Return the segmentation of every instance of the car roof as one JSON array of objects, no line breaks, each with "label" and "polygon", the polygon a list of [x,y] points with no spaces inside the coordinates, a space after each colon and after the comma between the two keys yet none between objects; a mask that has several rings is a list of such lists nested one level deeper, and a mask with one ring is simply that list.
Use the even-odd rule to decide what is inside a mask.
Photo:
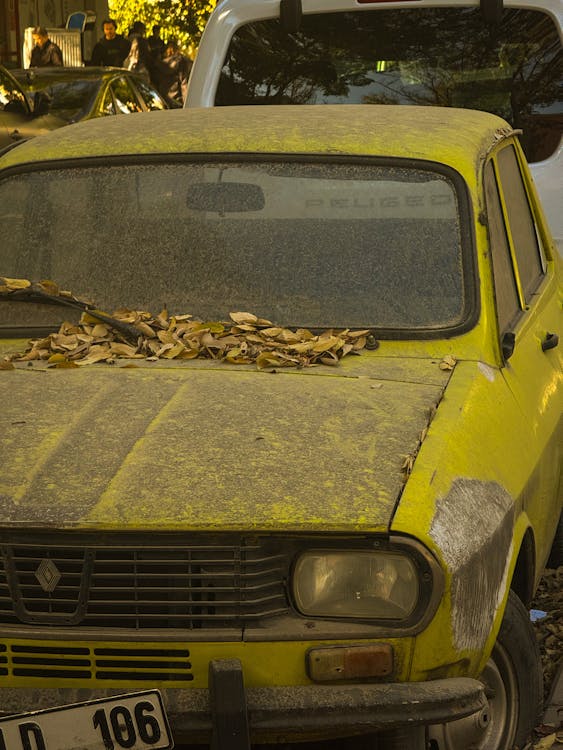
[{"label": "car roof", "polygon": [[37,83],[43,84],[48,82],[63,81],[71,81],[79,79],[101,79],[114,76],[116,72],[129,75],[130,72],[122,68],[81,66],[75,67],[47,66],[49,67],[43,67],[24,69],[20,68],[11,70],[12,75],[24,86],[32,86]]},{"label": "car roof", "polygon": [[487,152],[499,138],[511,132],[510,126],[502,118],[480,111],[450,108],[382,105],[328,105],[321,107],[313,105],[253,106],[170,110],[133,116],[103,118],[75,124],[32,140],[0,159],[0,167],[32,162],[36,163],[71,158],[190,153],[267,153],[375,155],[428,160],[449,164],[460,171],[473,174]]}]

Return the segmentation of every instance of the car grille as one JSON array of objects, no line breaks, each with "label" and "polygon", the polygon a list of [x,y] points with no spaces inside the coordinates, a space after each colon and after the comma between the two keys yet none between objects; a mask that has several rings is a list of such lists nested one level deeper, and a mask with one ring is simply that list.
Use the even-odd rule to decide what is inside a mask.
[{"label": "car grille", "polygon": [[116,544],[110,537],[107,544],[70,535],[46,543],[22,541],[1,545],[2,559],[0,569],[0,624],[18,624],[140,629],[189,629],[242,627],[244,623],[287,613],[288,607],[284,583],[287,578],[288,556],[274,541],[239,537],[182,539],[175,537],[142,543],[129,538]]}]

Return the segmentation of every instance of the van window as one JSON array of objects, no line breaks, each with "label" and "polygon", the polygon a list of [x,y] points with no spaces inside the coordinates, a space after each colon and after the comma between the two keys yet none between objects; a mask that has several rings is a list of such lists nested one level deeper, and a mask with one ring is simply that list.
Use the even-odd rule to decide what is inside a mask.
[{"label": "van window", "polygon": [[528,162],[540,161],[550,156],[558,146],[563,129],[563,107],[559,86],[563,73],[563,57],[558,32],[551,18],[538,10],[505,9],[499,26],[487,26],[479,9],[474,7],[438,8],[404,8],[303,15],[300,31],[292,35],[283,31],[277,18],[251,23],[238,29],[231,41],[216,96],[216,105],[262,104],[315,104],[360,103],[451,106],[478,109],[497,114],[524,131],[522,142]]}]

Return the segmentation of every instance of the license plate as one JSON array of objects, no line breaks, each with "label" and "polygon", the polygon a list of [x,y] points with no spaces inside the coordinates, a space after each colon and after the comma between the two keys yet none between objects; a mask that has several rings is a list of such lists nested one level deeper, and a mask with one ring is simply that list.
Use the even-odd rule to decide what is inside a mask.
[{"label": "license plate", "polygon": [[0,750],[119,750],[123,748],[130,750],[170,750],[174,746],[159,690],[150,690],[43,710],[12,717],[0,719]]}]

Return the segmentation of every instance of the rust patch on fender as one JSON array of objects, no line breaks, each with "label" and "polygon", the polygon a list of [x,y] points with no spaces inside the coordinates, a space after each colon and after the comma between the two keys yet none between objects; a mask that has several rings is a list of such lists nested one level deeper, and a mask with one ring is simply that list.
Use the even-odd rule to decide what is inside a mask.
[{"label": "rust patch on fender", "polygon": [[495,615],[503,596],[506,585],[506,574],[513,537],[514,517],[514,505],[511,497],[506,490],[496,483],[460,479],[455,482],[447,496],[438,500],[430,534],[440,548],[451,575],[451,600],[454,646],[459,650],[481,650],[489,636]]}]

